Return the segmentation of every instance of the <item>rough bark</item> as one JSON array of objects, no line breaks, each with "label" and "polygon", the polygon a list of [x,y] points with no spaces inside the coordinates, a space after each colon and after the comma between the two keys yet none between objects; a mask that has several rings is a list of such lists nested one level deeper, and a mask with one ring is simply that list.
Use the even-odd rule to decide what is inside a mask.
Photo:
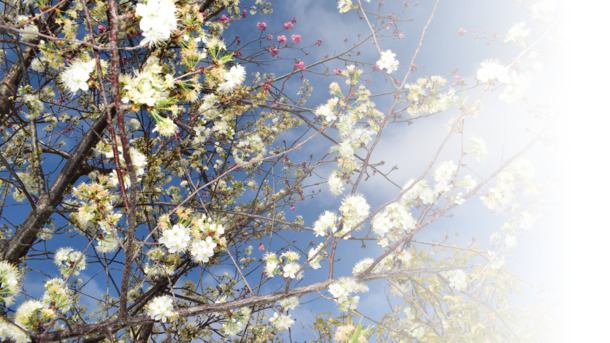
[{"label": "rough bark", "polygon": [[[7,244],[2,255],[3,259],[7,260],[14,263],[18,263],[20,258],[25,256],[36,239],[37,234],[62,200],[67,187],[71,185],[76,181],[73,176],[78,174],[87,156],[91,150],[99,141],[108,124],[105,114],[101,114],[81,140],[69,159],[68,159],[47,193],[41,195],[37,203],[36,208],[31,211],[23,224],[19,225]],[[115,112],[113,107],[110,111]]]}]

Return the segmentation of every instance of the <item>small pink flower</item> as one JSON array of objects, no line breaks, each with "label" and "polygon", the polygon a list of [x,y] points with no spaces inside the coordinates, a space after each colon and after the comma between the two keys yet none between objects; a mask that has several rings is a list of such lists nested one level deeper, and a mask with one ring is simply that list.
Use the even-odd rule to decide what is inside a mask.
[{"label": "small pink flower", "polygon": [[260,83],[259,86],[263,88],[263,93],[266,94],[271,87],[271,85],[267,83]]},{"label": "small pink flower", "polygon": [[334,70],[334,74],[336,75],[340,75],[342,72],[342,70],[338,68],[335,68]]},{"label": "small pink flower", "polygon": [[300,43],[302,39],[301,35],[293,35],[295,34],[291,35],[292,42],[296,44]]},{"label": "small pink flower", "polygon": [[100,33],[104,32],[107,28],[107,27],[101,24],[99,25],[98,26],[98,32]]},{"label": "small pink flower", "polygon": [[316,45],[321,46],[322,42],[321,38],[320,40],[319,38],[316,42]]},{"label": "small pink flower", "polygon": [[260,251],[264,251],[265,249],[265,247],[263,243],[262,242],[260,243],[259,244],[258,250]]},{"label": "small pink flower", "polygon": [[225,15],[223,14],[219,20],[222,24],[223,24],[227,23],[230,19]]},{"label": "small pink flower", "polygon": [[399,39],[405,39],[405,35],[402,33],[399,34]]},{"label": "small pink flower", "polygon": [[247,13],[246,10],[243,10],[241,14],[242,19],[243,18],[246,18],[247,17]]},{"label": "small pink flower", "polygon": [[279,54],[279,49],[274,47],[270,49],[270,53],[272,57],[273,57]]},{"label": "small pink flower", "polygon": [[306,69],[304,61],[300,61],[295,64],[295,67],[301,69],[299,70],[305,71]]},{"label": "small pink flower", "polygon": [[295,206],[293,205],[291,205],[290,209],[293,210],[295,210]]},{"label": "small pink flower", "polygon": [[291,20],[292,23],[296,23],[297,21],[296,17],[293,17]]},{"label": "small pink flower", "polygon": [[257,22],[257,26],[258,30],[265,30],[267,25],[266,22]]},{"label": "small pink flower", "polygon": [[286,29],[290,29],[294,28],[294,26],[292,22],[287,22],[283,24],[283,27]]},{"label": "small pink flower", "polygon": [[468,31],[461,27],[460,27],[458,31],[459,36],[461,36],[465,35]]},{"label": "small pink flower", "polygon": [[286,43],[287,41],[287,39],[285,35],[281,35],[277,37],[278,42],[282,44],[282,43]]},{"label": "small pink flower", "polygon": [[268,39],[266,40],[272,40],[273,39],[273,35],[269,34],[268,34],[266,38]]}]

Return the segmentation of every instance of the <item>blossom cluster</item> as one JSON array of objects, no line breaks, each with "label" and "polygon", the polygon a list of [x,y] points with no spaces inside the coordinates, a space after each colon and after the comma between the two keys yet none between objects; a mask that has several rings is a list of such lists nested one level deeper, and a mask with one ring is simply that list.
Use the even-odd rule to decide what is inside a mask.
[{"label": "blossom cluster", "polygon": [[534,172],[532,163],[526,160],[520,159],[510,164],[508,167],[498,174],[497,183],[484,194],[480,198],[484,205],[490,210],[498,213],[515,211],[518,205],[517,192],[519,187],[522,186],[526,192],[532,190],[528,188]]},{"label": "blossom cluster", "polygon": [[[24,27],[20,30],[20,34],[23,40],[27,41],[28,40],[33,40],[38,38],[39,37],[35,34],[39,32],[38,27],[33,23],[30,20],[30,23],[23,26]],[[30,18],[24,15],[20,15],[16,18],[18,23],[22,23],[28,20]]]},{"label": "blossom cluster", "polygon": [[[350,91],[354,98],[352,102],[347,102],[338,83],[333,81],[329,86],[332,97],[324,105],[320,105],[313,113],[322,117],[327,124],[339,119],[334,125],[338,129],[341,140],[337,145],[331,147],[331,152],[335,152],[338,156],[338,164],[344,173],[350,174],[357,168],[358,164],[355,154],[358,149],[365,147],[370,141],[378,128],[379,118],[383,116],[381,112],[375,109],[375,104],[369,100],[370,92],[362,85]],[[363,72],[349,65],[345,74],[347,83],[353,88],[359,76]],[[336,195],[342,191],[342,179],[334,174],[331,190]]]},{"label": "blossom cluster", "polygon": [[362,194],[350,194],[344,198],[339,209],[341,216],[342,228],[338,233],[338,222],[339,218],[335,212],[326,210],[313,225],[313,230],[316,236],[325,236],[329,234],[334,234],[338,236],[345,236],[342,238],[347,239],[351,236],[348,232],[358,227],[359,228],[364,220],[369,215],[370,207],[365,198]]},{"label": "blossom cluster", "polygon": [[32,342],[26,332],[22,331],[20,328],[13,324],[8,322],[3,319],[0,319],[0,339],[5,340],[13,340],[17,343],[27,343]]},{"label": "blossom cluster", "polygon": [[9,305],[13,303],[14,297],[19,291],[19,285],[21,277],[18,270],[15,266],[10,263],[6,261],[0,261],[0,305]]},{"label": "blossom cluster", "polygon": [[290,250],[283,253],[278,257],[277,254],[268,252],[263,258],[265,262],[264,272],[267,277],[272,277],[276,275],[281,275],[285,278],[296,278],[301,279],[303,276],[303,272],[297,273],[301,266],[297,261],[300,259],[300,254]]},{"label": "blossom cluster", "polygon": [[321,243],[319,245],[313,248],[312,248],[308,251],[308,255],[309,265],[314,269],[320,269],[321,267],[320,263],[324,257],[324,252],[322,252],[324,245],[325,244]]},{"label": "blossom cluster", "polygon": [[[356,8],[356,6],[354,5],[352,0],[338,0],[337,3],[337,8],[339,11],[339,13],[345,13],[352,9]],[[364,1],[370,2],[370,0],[366,0]]]},{"label": "blossom cluster", "polygon": [[69,67],[61,73],[60,80],[63,84],[69,90],[74,94],[80,90],[84,91],[88,91],[89,87],[87,83],[89,79],[91,74],[95,68],[95,60],[85,61],[81,59],[76,59],[78,60],[73,61]]},{"label": "blossom cluster", "polygon": [[[147,159],[145,155],[141,153],[135,148],[130,148],[129,153],[131,159],[132,165],[134,168],[138,183],[140,181],[145,172],[145,168],[147,164]],[[111,183],[114,187],[118,187],[119,184],[117,170],[113,170],[109,179]],[[128,172],[126,172],[126,168],[124,168],[123,175],[123,182],[126,188],[131,188],[131,180],[129,177]],[[119,151],[119,155],[118,159],[121,166],[125,166],[125,162],[122,149]],[[112,159],[114,154],[111,152],[106,154],[106,157]]]},{"label": "blossom cluster", "polygon": [[292,319],[290,314],[286,314],[275,312],[273,317],[269,319],[270,322],[273,326],[275,328],[279,331],[284,331],[289,329],[295,321],[296,320]]},{"label": "blossom cluster", "polygon": [[226,321],[221,328],[223,333],[229,336],[234,336],[239,334],[248,324],[251,314],[251,309],[247,307],[244,307],[236,311],[230,311],[226,317]]},{"label": "blossom cluster", "polygon": [[512,71],[495,59],[489,59],[482,62],[480,67],[477,71],[477,80],[490,86],[492,86],[498,83],[504,86],[504,91],[500,95],[500,99],[508,103],[511,103],[524,97],[531,81],[529,75],[525,73],[517,73],[516,71]]},{"label": "blossom cluster", "polygon": [[238,65],[231,66],[231,68],[223,73],[223,77],[224,81],[218,85],[218,90],[221,92],[228,92],[234,89],[243,83],[245,79],[246,74],[244,66]]},{"label": "blossom cluster", "polygon": [[159,103],[163,103],[168,97],[169,91],[174,85],[174,77],[170,74],[162,75],[162,69],[159,58],[153,55],[147,59],[141,71],[136,70],[133,75],[120,74],[120,81],[122,85],[122,103],[131,103],[136,107],[143,105],[154,107]]},{"label": "blossom cluster", "polygon": [[256,161],[261,160],[266,152],[266,147],[264,142],[260,135],[256,134],[251,134],[240,140],[233,150],[233,156],[237,164],[241,164],[248,161],[252,160]]},{"label": "blossom cluster", "polygon": [[49,280],[45,284],[45,292],[42,301],[47,307],[60,310],[64,314],[68,312],[77,301],[77,293],[67,288],[65,280],[58,278],[54,278]]},{"label": "blossom cluster", "polygon": [[84,254],[69,247],[63,247],[59,248],[55,254],[54,260],[55,264],[60,267],[60,271],[63,276],[68,277],[71,275],[79,275],[81,271],[86,268],[86,263]]},{"label": "blossom cluster", "polygon": [[287,298],[286,298],[279,301],[281,307],[286,311],[295,309],[299,304],[299,297],[295,296]]},{"label": "blossom cluster", "polygon": [[[50,321],[59,315],[58,311],[65,315],[77,301],[77,297],[76,293],[67,287],[64,279],[55,278],[47,281],[44,286],[45,291],[41,300],[30,299],[20,304],[13,316],[13,321],[15,325],[0,318],[0,339],[11,339],[16,342],[30,342],[30,338],[24,330],[34,332],[39,330]],[[5,306],[12,303],[13,297],[18,291],[20,277],[16,268],[12,265],[5,261],[0,261],[0,301]],[[77,270],[81,267],[77,265]],[[57,252],[62,254],[65,252]]]},{"label": "blossom cluster", "polygon": [[65,281],[61,279],[51,279],[45,283],[45,291],[42,301],[31,299],[23,302],[16,310],[13,317],[13,322],[18,325],[21,329],[0,319],[0,338],[11,338],[18,342],[30,342],[29,336],[20,329],[32,332],[38,332],[46,324],[58,316],[58,310],[65,314],[70,309],[77,300],[76,293],[68,289],[65,285]]},{"label": "blossom cluster", "polygon": [[149,46],[153,46],[160,42],[167,40],[173,31],[177,29],[177,19],[176,15],[177,9],[173,0],[147,0],[146,4],[138,3],[136,6],[136,14],[141,17],[140,22],[140,28],[144,37],[142,44],[148,44]]},{"label": "blossom cluster", "polygon": [[399,62],[395,59],[396,55],[395,53],[394,53],[390,50],[384,50],[386,51],[381,51],[381,55],[380,58],[376,63],[376,65],[380,68],[384,70],[389,74],[390,74],[398,69]]},{"label": "blossom cluster", "polygon": [[441,76],[433,76],[427,77],[418,78],[415,83],[407,84],[404,86],[407,91],[407,98],[412,104],[407,108],[407,112],[412,116],[423,114],[435,113],[445,111],[449,108],[449,106],[457,101],[457,97],[454,89],[452,89],[447,92],[441,92],[447,81]]},{"label": "blossom cluster", "polygon": [[[80,200],[77,212],[70,215],[75,222],[80,233],[96,237],[97,250],[102,253],[110,253],[114,251],[119,247],[121,240],[116,229],[116,227],[122,215],[114,210],[114,205],[117,196],[108,190],[111,185],[116,187],[117,182],[116,173],[114,170],[110,177],[98,175],[97,176],[99,182],[82,183],[72,190],[72,194],[75,199]],[[136,149],[132,149],[131,153],[138,176],[142,174],[142,170],[145,160],[142,154],[136,153]],[[128,183],[128,178],[124,177],[125,182]],[[96,175],[90,175],[95,179]]]},{"label": "blossom cluster", "polygon": [[[216,220],[203,215],[191,219],[189,225],[178,223],[166,228],[169,218],[161,218],[159,225],[163,230],[159,242],[170,254],[189,253],[194,262],[201,264],[206,264],[213,256],[217,247],[225,245],[225,238],[221,236],[224,234],[225,230],[224,226]],[[151,265],[145,265],[145,273],[151,277],[156,276],[171,275],[174,271],[174,266],[171,259],[167,259],[166,252],[160,248],[150,248],[147,253]]]},{"label": "blossom cluster", "polygon": [[458,291],[462,291],[466,289],[468,284],[467,274],[461,269],[456,269],[442,272],[443,277],[447,279],[450,287]]},{"label": "blossom cluster", "polygon": [[329,291],[335,299],[335,301],[339,306],[340,310],[345,311],[356,309],[359,302],[359,296],[352,296],[353,293],[368,292],[368,286],[364,283],[356,281],[354,278],[341,278],[337,280],[337,281],[330,285],[328,289]]},{"label": "blossom cluster", "polygon": [[[337,235],[341,235],[361,225],[362,221],[369,215],[370,209],[365,197],[361,194],[350,194],[344,198],[339,209],[341,213],[343,221],[343,229]],[[348,235],[343,238],[347,238],[350,236]]]},{"label": "blossom cluster", "polygon": [[372,228],[375,233],[381,237],[385,237],[390,241],[397,241],[402,234],[411,232],[416,226],[416,221],[411,214],[408,207],[403,204],[398,203],[394,203],[389,205],[380,212],[376,214],[371,223]]},{"label": "blossom cluster", "polygon": [[178,313],[174,309],[173,301],[172,297],[168,295],[154,297],[146,306],[146,312],[152,319],[156,321],[160,321],[164,323],[168,321],[168,320],[172,321],[178,318]]}]

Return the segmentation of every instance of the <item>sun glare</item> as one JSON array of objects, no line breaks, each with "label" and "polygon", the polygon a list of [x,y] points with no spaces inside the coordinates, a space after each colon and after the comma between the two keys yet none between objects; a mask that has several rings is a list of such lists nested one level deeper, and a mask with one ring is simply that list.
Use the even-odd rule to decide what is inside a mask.
[{"label": "sun glare", "polygon": [[603,83],[609,76],[609,57],[606,34],[610,31],[607,19],[609,5],[589,5],[592,1],[566,4],[563,9],[559,30],[561,40],[563,65],[565,69],[565,82],[557,86],[558,98],[566,102],[560,130],[565,139],[562,147],[566,151],[558,150],[559,157],[567,169],[563,171],[566,183],[557,185],[566,190],[563,209],[569,219],[563,229],[565,259],[568,263],[564,273],[566,295],[568,307],[563,327],[569,328],[570,334],[566,341],[599,341],[607,325],[605,312],[608,308],[606,268],[610,226],[605,216],[608,212],[608,196],[610,172],[607,149],[610,145],[609,125],[610,114],[603,101],[608,97],[607,88]]}]

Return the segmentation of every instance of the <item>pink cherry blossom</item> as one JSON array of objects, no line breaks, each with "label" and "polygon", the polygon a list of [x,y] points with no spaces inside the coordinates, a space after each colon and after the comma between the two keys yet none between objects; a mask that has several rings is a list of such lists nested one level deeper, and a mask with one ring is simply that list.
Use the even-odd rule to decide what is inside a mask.
[{"label": "pink cherry blossom", "polygon": [[277,37],[278,42],[281,43],[286,43],[287,41],[287,39],[285,35],[281,35]]},{"label": "pink cherry blossom", "polygon": [[296,44],[300,43],[302,39],[301,35],[293,35],[295,34],[291,35],[292,42]]},{"label": "pink cherry blossom", "polygon": [[257,22],[257,28],[262,31],[263,30],[265,30],[267,25],[266,22]]},{"label": "pink cherry blossom", "polygon": [[268,39],[266,40],[272,40],[273,39],[273,35],[269,34],[269,36],[268,34],[266,38]]},{"label": "pink cherry blossom", "polygon": [[227,17],[227,16],[223,14],[220,18],[219,21],[223,24],[227,23],[227,22],[231,20]]},{"label": "pink cherry blossom", "polygon": [[334,71],[333,71],[335,75],[340,75],[342,72],[342,70],[338,68],[335,68]]},{"label": "pink cherry blossom", "polygon": [[292,22],[287,22],[283,24],[283,27],[286,29],[290,29],[294,28],[294,26]]},{"label": "pink cherry blossom", "polygon": [[461,27],[460,27],[458,31],[458,33],[461,37],[462,36],[468,32],[468,31]]},{"label": "pink cherry blossom", "polygon": [[272,57],[273,57],[279,54],[279,49],[275,47],[271,48],[269,49],[271,50],[269,50]]},{"label": "pink cherry blossom", "polygon": [[300,61],[295,64],[295,67],[301,69],[299,70],[305,71],[306,69],[304,61]]},{"label": "pink cherry blossom", "polygon": [[260,251],[264,251],[265,249],[265,247],[263,243],[262,242],[260,243],[259,244],[258,250]]}]

